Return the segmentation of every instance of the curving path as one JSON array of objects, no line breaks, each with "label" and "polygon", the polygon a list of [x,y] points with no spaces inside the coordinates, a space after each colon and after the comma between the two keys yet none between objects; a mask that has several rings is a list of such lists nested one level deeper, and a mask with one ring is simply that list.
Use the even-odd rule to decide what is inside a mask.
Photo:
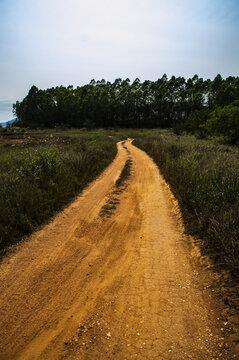
[{"label": "curving path", "polygon": [[[223,323],[220,316],[221,304],[214,298],[210,288],[210,280],[206,271],[201,269],[191,254],[189,240],[184,234],[179,211],[175,200],[153,161],[143,152],[128,142],[118,144],[118,155],[114,161],[97,180],[93,183],[67,208],[54,219],[51,223],[32,235],[30,239],[21,245],[15,254],[4,260],[0,268],[0,331],[0,360],[12,359],[32,360],[37,359],[142,359],[175,360],[188,359],[199,360],[234,359],[225,340]],[[126,186],[114,193],[114,185],[129,157],[133,162],[130,176]],[[106,212],[104,216],[98,216],[104,204],[115,204],[112,211]]]}]

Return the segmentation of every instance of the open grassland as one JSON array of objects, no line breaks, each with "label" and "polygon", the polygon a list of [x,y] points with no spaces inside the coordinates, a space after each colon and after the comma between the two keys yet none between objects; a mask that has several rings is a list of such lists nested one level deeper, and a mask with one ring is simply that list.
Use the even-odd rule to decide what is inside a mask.
[{"label": "open grassland", "polygon": [[44,224],[55,212],[60,210],[106,167],[116,155],[116,143],[121,137],[115,137],[113,132],[101,130],[88,132],[76,130],[60,131],[48,130],[29,132],[9,130],[2,135],[0,143],[0,247],[2,255],[5,249],[33,231],[40,225]]},{"label": "open grassland", "polygon": [[114,159],[116,152],[116,142],[128,138],[135,138],[134,144],[144,150],[154,159],[178,200],[181,207],[187,232],[197,236],[202,239],[201,248],[204,254],[208,254],[217,266],[224,267],[230,271],[233,276],[238,276],[239,268],[239,149],[235,147],[215,144],[211,141],[205,140],[198,140],[191,136],[178,136],[167,130],[93,130],[88,132],[80,130],[68,130],[64,131],[56,130],[26,131],[22,129],[16,130],[12,129],[4,132],[0,138],[0,246],[2,253],[10,245],[18,241],[49,220],[54,213],[60,210],[106,167]]},{"label": "open grassland", "polygon": [[170,185],[180,204],[182,210],[186,228],[189,233],[199,236],[203,241],[201,245],[203,253],[209,255],[216,265],[229,270],[233,276],[238,276],[239,270],[239,149],[231,146],[220,145],[204,140],[197,140],[191,136],[177,136],[169,131],[164,131],[157,130],[153,131],[147,131],[142,135],[137,137],[134,144],[144,150],[155,160],[166,180]]}]

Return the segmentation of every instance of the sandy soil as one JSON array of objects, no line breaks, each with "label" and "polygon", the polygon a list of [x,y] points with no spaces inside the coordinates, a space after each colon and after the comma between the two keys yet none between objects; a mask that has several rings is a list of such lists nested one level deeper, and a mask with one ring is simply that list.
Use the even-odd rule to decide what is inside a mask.
[{"label": "sandy soil", "polygon": [[[119,151],[115,160],[97,180],[93,183],[67,208],[48,225],[32,235],[30,239],[21,245],[17,252],[4,260],[0,268],[0,319],[1,325],[0,348],[0,360],[12,359],[147,359],[192,359],[197,360],[230,359],[237,358],[232,353],[226,330],[227,324],[221,316],[223,305],[213,294],[209,272],[200,267],[184,232],[177,203],[152,160],[143,152],[135,147],[129,141],[123,146],[118,144]],[[113,194],[115,182],[129,157],[133,160],[131,175],[126,188]],[[102,208],[112,198],[113,203],[117,204],[116,209],[99,217]]]},{"label": "sandy soil", "polygon": [[4,143],[12,144],[16,144],[23,143],[24,141],[24,139],[16,139],[8,138],[4,138],[0,136],[0,144],[6,144]]}]

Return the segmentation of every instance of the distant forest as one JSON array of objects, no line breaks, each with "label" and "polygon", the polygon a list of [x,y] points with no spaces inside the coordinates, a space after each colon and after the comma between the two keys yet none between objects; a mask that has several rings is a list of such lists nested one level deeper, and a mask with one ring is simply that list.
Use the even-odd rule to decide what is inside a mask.
[{"label": "distant forest", "polygon": [[229,77],[224,79],[218,74],[214,80],[204,80],[196,75],[188,79],[173,76],[169,79],[164,75],[156,81],[146,81],[142,82],[137,78],[132,82],[128,79],[116,79],[113,83],[103,80],[98,81],[92,80],[89,84],[73,88],[73,86],[52,88],[45,90],[39,90],[36,86],[32,86],[28,94],[21,102],[17,101],[13,108],[14,113],[18,119],[18,126],[34,128],[52,128],[60,126],[91,129],[95,127],[120,128],[173,128],[176,133],[187,132],[193,133],[200,137],[212,135],[220,136],[224,142],[235,144],[239,142],[239,77]]}]

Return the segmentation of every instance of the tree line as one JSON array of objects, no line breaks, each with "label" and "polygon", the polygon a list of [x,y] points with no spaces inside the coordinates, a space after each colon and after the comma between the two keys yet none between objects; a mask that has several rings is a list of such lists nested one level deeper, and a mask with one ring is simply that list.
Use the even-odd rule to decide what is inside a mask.
[{"label": "tree line", "polygon": [[104,127],[139,128],[172,128],[179,133],[183,131],[195,133],[202,137],[211,134],[223,136],[227,142],[236,143],[239,139],[239,77],[228,76],[225,80],[219,74],[212,80],[204,80],[196,75],[188,79],[172,76],[169,80],[166,74],[156,81],[147,80],[142,82],[137,78],[132,83],[128,78],[124,80],[118,78],[112,83],[103,79],[98,81],[91,80],[89,84],[75,88],[71,85],[67,87],[61,86],[44,90],[39,89],[33,85],[27,95],[21,102],[17,101],[13,106],[13,111],[18,120],[18,125],[31,128],[42,127],[52,128],[59,126],[82,128]]}]

